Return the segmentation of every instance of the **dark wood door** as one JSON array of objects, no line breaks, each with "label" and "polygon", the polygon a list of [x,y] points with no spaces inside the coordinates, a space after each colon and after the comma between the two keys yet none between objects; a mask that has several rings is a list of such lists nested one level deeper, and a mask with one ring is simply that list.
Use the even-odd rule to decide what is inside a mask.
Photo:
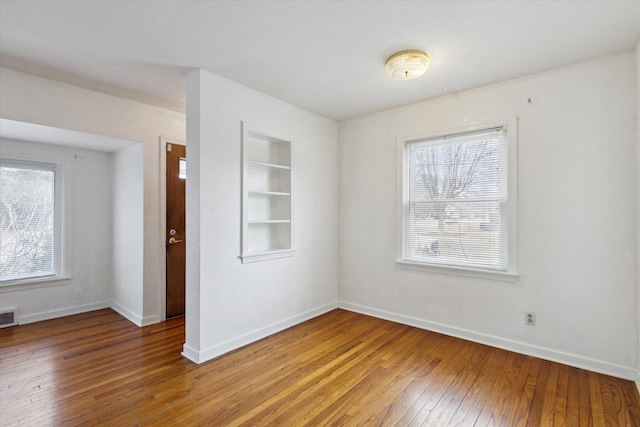
[{"label": "dark wood door", "polygon": [[186,147],[181,145],[167,144],[166,167],[166,279],[166,319],[185,314],[185,263],[186,259],[185,206],[186,160]]}]

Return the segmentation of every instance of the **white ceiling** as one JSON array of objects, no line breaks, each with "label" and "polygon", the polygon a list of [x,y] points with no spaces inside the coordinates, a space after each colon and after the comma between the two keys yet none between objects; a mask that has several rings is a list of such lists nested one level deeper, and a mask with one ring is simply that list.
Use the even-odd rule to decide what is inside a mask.
[{"label": "white ceiling", "polygon": [[[632,49],[640,40],[640,1],[212,1],[34,1],[0,0],[0,65],[179,111],[185,110],[184,76],[196,68],[202,68],[338,121],[394,107]],[[384,74],[384,63],[389,54],[406,49],[423,49],[431,56],[431,66],[423,78],[406,82],[393,82]]]}]

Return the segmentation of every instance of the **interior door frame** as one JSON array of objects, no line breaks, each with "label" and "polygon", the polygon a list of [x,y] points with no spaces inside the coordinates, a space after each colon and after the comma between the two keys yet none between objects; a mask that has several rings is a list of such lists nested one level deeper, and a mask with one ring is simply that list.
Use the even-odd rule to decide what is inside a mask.
[{"label": "interior door frame", "polygon": [[167,144],[181,145],[186,147],[186,142],[179,138],[163,135],[161,135],[159,140],[160,178],[160,215],[159,222],[160,226],[159,230],[160,252],[160,320],[165,322],[166,318],[166,288],[167,284],[166,267],[167,256],[166,245],[166,203],[167,199],[166,188],[166,162]]}]

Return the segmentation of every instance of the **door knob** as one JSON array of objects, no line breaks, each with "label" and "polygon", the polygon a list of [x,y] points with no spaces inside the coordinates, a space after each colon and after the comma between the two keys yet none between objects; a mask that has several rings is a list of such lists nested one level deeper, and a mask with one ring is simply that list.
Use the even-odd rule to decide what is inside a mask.
[{"label": "door knob", "polygon": [[169,242],[170,245],[177,244],[175,243],[183,242],[183,240],[178,240],[173,237],[171,237],[168,242]]}]

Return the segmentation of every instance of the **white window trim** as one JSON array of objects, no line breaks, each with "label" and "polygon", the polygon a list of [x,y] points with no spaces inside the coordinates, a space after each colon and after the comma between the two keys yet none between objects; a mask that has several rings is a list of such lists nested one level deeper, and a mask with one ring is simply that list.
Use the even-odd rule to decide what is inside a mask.
[{"label": "white window trim", "polygon": [[55,173],[55,224],[56,230],[55,253],[55,275],[0,281],[0,293],[18,290],[34,289],[35,288],[69,284],[71,280],[71,253],[70,249],[71,233],[71,227],[67,217],[67,213],[71,205],[71,168],[71,160],[60,156],[43,156],[35,154],[3,150],[1,158],[3,162],[22,164],[38,164],[53,165]]},{"label": "white window trim", "polygon": [[[518,116],[510,119],[471,124],[466,126],[435,131],[409,137],[397,137],[397,222],[396,267],[403,269],[414,270],[432,273],[444,274],[509,282],[515,283],[519,280],[518,267],[518,241],[517,237],[518,225],[518,129]],[[494,127],[505,127],[507,143],[506,151],[507,161],[507,199],[506,206],[508,266],[506,271],[499,271],[487,269],[450,265],[432,264],[409,261],[403,259],[404,220],[405,215],[404,206],[404,174],[405,146],[415,141],[468,132],[478,131]]]}]

